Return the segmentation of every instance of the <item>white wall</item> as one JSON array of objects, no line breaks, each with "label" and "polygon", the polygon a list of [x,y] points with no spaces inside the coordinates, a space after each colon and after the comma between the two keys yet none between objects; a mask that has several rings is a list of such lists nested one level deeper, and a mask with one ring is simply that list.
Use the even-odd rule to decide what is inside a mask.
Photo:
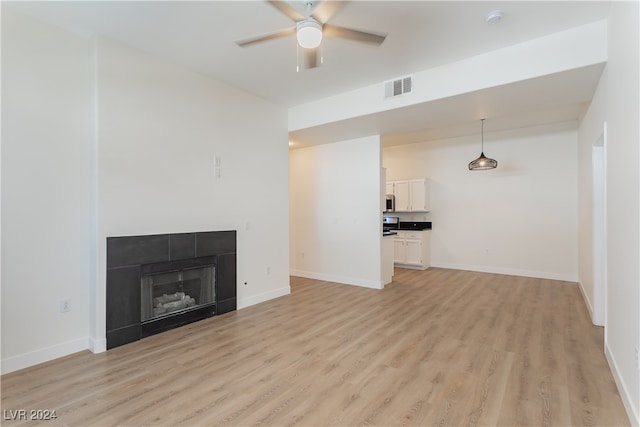
[{"label": "white wall", "polygon": [[293,275],[375,288],[382,288],[381,265],[381,152],[379,135],[294,150],[290,151],[290,161],[291,271]]},{"label": "white wall", "polygon": [[[6,8],[3,3],[2,14],[2,332],[2,373],[8,372],[87,348],[97,351],[105,349],[105,240],[107,236],[234,229],[238,230],[238,304],[240,308],[289,293],[288,143],[286,110],[231,87],[107,39],[85,40]],[[59,314],[59,301],[64,298],[72,299],[71,313]],[[213,166],[215,156],[221,158],[221,177],[214,177]]]},{"label": "white wall", "polygon": [[[89,331],[89,292],[93,283],[95,255],[93,237],[95,223],[94,192],[94,166],[95,144],[92,131],[91,51],[89,42],[37,21],[2,5],[2,316],[2,373],[7,372],[86,348]],[[63,314],[59,308],[60,300],[71,299],[71,311]]]},{"label": "white wall", "polygon": [[[98,102],[98,301],[93,335],[105,338],[105,239],[109,236],[152,234],[234,229],[238,231],[238,306],[242,307],[289,293],[288,143],[286,127],[286,110],[231,87],[106,38],[98,38],[97,43]],[[214,171],[214,157],[221,158],[221,177],[216,177]]]},{"label": "white wall", "polygon": [[489,119],[485,124],[485,154],[498,161],[498,169],[486,171],[469,171],[466,165],[480,154],[480,135],[433,141],[403,146],[384,148],[383,153],[383,165],[387,171],[387,180],[395,180],[426,177],[431,179],[431,212],[427,214],[400,215],[415,220],[433,221],[431,236],[431,266],[576,281],[577,275],[577,163],[577,133],[573,122],[492,133]]},{"label": "white wall", "polygon": [[607,136],[607,282],[608,287],[605,334],[606,352],[632,423],[640,425],[640,370],[635,359],[640,343],[640,177],[638,165],[640,158],[640,110],[639,106],[640,80],[639,54],[640,32],[639,2],[616,2],[612,4],[609,20],[609,58],[607,66],[607,100],[606,104]]},{"label": "white wall", "polygon": [[606,93],[607,71],[605,68],[591,102],[580,121],[579,131],[578,168],[578,199],[579,213],[578,220],[579,228],[578,232],[579,282],[588,308],[593,318],[594,306],[594,263],[593,222],[594,218],[593,205],[593,168],[592,163],[593,147],[603,134],[606,118]]}]

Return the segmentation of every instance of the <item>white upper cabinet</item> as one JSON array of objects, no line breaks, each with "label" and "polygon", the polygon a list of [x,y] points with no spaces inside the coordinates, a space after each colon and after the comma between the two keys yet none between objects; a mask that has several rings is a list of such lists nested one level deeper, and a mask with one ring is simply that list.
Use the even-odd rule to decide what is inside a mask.
[{"label": "white upper cabinet", "polygon": [[430,211],[429,183],[429,179],[425,178],[421,179],[387,182],[387,190],[391,183],[394,190],[395,200],[395,211],[400,212],[426,212]]},{"label": "white upper cabinet", "polygon": [[395,181],[394,184],[395,208],[395,211],[401,212],[404,211],[410,211],[410,198],[409,181]]},{"label": "white upper cabinet", "polygon": [[429,179],[419,179],[417,180],[409,180],[410,207],[409,205],[410,211],[421,211],[425,212],[430,210],[429,195]]}]

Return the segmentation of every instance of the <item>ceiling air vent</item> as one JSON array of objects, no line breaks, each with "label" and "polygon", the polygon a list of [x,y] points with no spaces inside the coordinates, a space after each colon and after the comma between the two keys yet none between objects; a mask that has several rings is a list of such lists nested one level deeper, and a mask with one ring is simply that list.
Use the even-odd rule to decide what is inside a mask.
[{"label": "ceiling air vent", "polygon": [[398,79],[386,81],[385,84],[385,98],[393,97],[409,93],[411,93],[412,89],[412,76],[407,76]]}]

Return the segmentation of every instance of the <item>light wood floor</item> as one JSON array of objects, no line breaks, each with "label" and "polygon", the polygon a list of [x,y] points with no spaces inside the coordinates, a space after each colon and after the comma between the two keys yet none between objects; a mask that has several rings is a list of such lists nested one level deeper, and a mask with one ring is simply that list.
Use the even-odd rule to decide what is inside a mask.
[{"label": "light wood floor", "polygon": [[[573,283],[431,268],[424,272],[397,269],[394,282],[381,291],[293,277],[291,295],[187,326],[96,355],[83,352],[2,377],[2,408],[5,419],[9,410],[56,409],[57,421],[26,422],[41,425],[362,425],[511,426],[628,425],[628,420],[603,353],[603,331],[591,324],[577,285]],[[21,423],[3,420],[4,425]]]}]

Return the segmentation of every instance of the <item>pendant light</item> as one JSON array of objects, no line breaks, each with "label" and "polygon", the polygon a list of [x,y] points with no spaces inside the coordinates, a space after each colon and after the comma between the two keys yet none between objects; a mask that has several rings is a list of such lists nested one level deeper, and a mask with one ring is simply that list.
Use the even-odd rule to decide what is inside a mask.
[{"label": "pendant light", "polygon": [[488,158],[484,155],[483,148],[484,121],[486,119],[481,119],[482,127],[481,134],[481,138],[482,143],[481,148],[481,155],[476,159],[470,162],[468,165],[469,170],[482,170],[495,169],[498,163],[495,159]]}]

